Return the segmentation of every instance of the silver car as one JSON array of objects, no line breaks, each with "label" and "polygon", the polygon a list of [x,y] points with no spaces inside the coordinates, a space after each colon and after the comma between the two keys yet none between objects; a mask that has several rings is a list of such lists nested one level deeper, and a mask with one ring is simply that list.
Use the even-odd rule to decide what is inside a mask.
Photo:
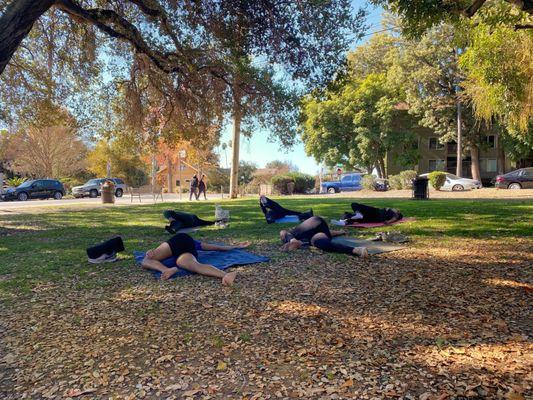
[{"label": "silver car", "polygon": [[[482,189],[482,184],[480,181],[468,178],[462,178],[450,173],[446,173],[446,179],[443,185],[440,189],[442,191],[460,191],[476,189]],[[428,177],[430,174],[422,174],[421,177]]]},{"label": "silver car", "polygon": [[104,182],[109,179],[115,183],[115,197],[122,197],[124,193],[127,189],[127,186],[122,179],[118,178],[97,178],[90,180],[81,186],[76,186],[72,188],[72,194],[77,198],[88,196],[88,197],[95,198],[101,195],[101,188]]}]

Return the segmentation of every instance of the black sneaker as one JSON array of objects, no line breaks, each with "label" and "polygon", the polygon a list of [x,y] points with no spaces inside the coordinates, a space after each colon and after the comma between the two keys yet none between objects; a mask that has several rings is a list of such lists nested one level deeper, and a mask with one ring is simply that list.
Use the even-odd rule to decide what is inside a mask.
[{"label": "black sneaker", "polygon": [[165,230],[169,233],[171,234],[175,234],[176,233],[174,229],[171,228],[171,226],[165,226]]},{"label": "black sneaker", "polygon": [[93,264],[108,263],[117,261],[117,257],[115,252],[111,253],[113,254],[104,254],[101,256],[95,259],[88,258],[88,262]]}]

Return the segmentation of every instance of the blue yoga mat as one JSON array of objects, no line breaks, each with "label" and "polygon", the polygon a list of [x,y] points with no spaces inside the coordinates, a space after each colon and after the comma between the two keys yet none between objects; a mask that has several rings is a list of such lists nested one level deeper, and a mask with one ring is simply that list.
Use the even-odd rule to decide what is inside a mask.
[{"label": "blue yoga mat", "polygon": [[[224,270],[232,266],[252,264],[270,261],[268,257],[258,255],[238,249],[227,251],[198,251],[198,261],[205,264],[209,264],[221,270]],[[176,257],[171,257],[161,261],[164,266],[171,267],[176,266]],[[137,263],[140,264],[145,256],[145,252],[134,251],[134,257]],[[171,277],[171,279],[181,276],[191,275],[194,274],[178,267],[178,272]],[[156,277],[160,277],[161,273],[157,271],[150,270]]]},{"label": "blue yoga mat", "polygon": [[296,215],[289,215],[282,218],[275,220],[275,223],[299,223],[300,221],[298,216]]}]

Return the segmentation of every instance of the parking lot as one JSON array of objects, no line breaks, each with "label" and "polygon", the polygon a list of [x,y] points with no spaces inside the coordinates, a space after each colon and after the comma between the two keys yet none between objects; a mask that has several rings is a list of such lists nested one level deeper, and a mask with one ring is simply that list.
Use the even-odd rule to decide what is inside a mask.
[{"label": "parking lot", "polygon": [[[36,199],[25,201],[0,201],[0,213],[18,212],[42,207],[51,208],[61,206],[66,206],[97,207],[103,204],[100,197],[94,198],[85,197],[83,198],[64,198],[60,200],[48,199],[44,200]],[[145,204],[153,204],[154,200],[152,194],[142,195],[140,199],[135,195],[132,200],[131,195],[125,195],[120,198],[115,198],[115,204],[121,206]],[[183,194],[181,201],[178,194],[163,194],[163,202],[172,202],[189,201],[188,194]],[[222,199],[221,194],[207,194],[208,200]],[[161,198],[156,201],[161,203]]]}]

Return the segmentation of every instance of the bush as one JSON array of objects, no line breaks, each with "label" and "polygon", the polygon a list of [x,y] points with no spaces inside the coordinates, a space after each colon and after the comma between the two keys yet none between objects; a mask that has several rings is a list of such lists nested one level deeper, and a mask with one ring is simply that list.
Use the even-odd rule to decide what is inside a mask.
[{"label": "bush", "polygon": [[444,185],[446,178],[446,173],[442,171],[434,171],[429,174],[429,180],[431,184],[434,189],[439,190]]},{"label": "bush", "polygon": [[413,170],[406,170],[401,172],[400,172],[399,176],[401,180],[401,183],[402,189],[412,189],[412,182],[417,176],[417,172]]},{"label": "bush", "polygon": [[18,186],[26,181],[26,178],[20,177],[14,177],[12,178],[6,179],[7,184],[10,186],[14,187]]},{"label": "bush", "polygon": [[369,190],[375,190],[375,184],[376,180],[374,175],[368,174],[370,175],[364,175],[362,178],[361,183],[363,188]]},{"label": "bush", "polygon": [[287,184],[290,182],[294,182],[293,178],[287,175],[277,175],[273,177],[272,178],[271,182],[275,191],[280,194],[288,194]]},{"label": "bush", "polygon": [[310,175],[298,172],[292,172],[287,174],[287,176],[291,177],[295,183],[294,192],[297,193],[306,193],[310,190],[315,187],[315,177]]},{"label": "bush", "polygon": [[280,194],[288,194],[288,183],[293,182],[294,184],[294,193],[306,193],[310,190],[314,188],[315,184],[315,177],[310,175],[297,172],[292,172],[287,174],[272,176],[271,183],[275,190]]},{"label": "bush", "polygon": [[403,183],[400,175],[399,174],[397,175],[390,175],[388,179],[390,188],[396,190],[401,190],[403,187]]}]

